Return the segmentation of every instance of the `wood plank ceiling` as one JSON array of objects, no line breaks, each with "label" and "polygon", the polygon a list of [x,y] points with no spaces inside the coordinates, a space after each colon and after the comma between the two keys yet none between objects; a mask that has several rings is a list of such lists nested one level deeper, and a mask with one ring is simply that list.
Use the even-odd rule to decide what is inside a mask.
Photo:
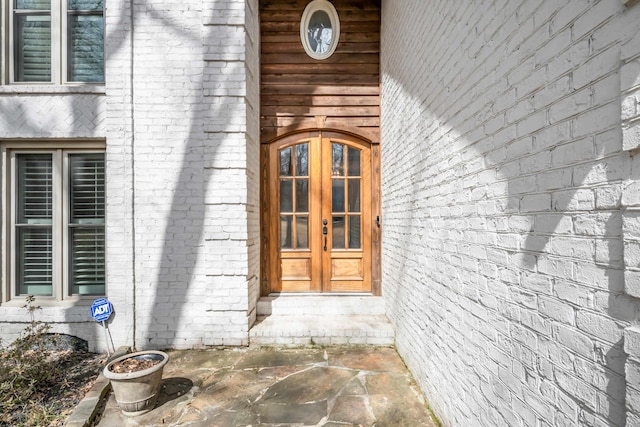
[{"label": "wood plank ceiling", "polygon": [[305,7],[311,0],[260,0],[261,35],[261,139],[264,144],[279,136],[298,129],[325,127],[354,131],[374,142],[379,142],[380,105],[379,62],[380,40],[380,1],[338,0],[332,1],[339,15],[341,29],[339,43],[334,54],[326,60],[314,60],[306,54],[300,40],[300,21]]}]

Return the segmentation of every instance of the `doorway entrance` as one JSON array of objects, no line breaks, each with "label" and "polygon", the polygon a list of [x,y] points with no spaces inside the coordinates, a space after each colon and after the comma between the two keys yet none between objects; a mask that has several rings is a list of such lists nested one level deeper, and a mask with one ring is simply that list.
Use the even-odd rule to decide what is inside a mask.
[{"label": "doorway entrance", "polygon": [[294,134],[272,142],[263,152],[263,170],[267,175],[263,189],[263,233],[268,238],[262,248],[268,250],[264,262],[267,293],[293,292],[372,293],[372,230],[377,224],[373,217],[375,182],[372,173],[372,147],[367,141],[348,134],[332,131],[315,131]]}]

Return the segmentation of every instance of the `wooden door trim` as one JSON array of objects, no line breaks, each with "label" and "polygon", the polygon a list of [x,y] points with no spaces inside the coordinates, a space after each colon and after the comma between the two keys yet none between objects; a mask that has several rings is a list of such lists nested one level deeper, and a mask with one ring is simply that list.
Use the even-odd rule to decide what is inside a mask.
[{"label": "wooden door trim", "polygon": [[[373,145],[380,144],[373,136],[366,133],[360,128],[345,125],[344,128],[328,127],[308,126],[311,121],[311,119],[307,122],[303,122],[308,125],[303,128],[297,125],[294,126],[276,136],[266,139],[260,143],[264,145],[269,145],[288,138],[296,136],[306,135],[310,136],[314,134],[319,135],[317,133],[341,135],[344,137],[351,137],[363,142]],[[313,123],[317,122],[314,118]]]},{"label": "wooden door trim", "polygon": [[372,266],[371,273],[371,278],[372,294],[378,296],[382,295],[381,290],[381,268],[382,260],[381,256],[382,252],[381,241],[382,236],[381,229],[382,220],[381,209],[381,184],[380,145],[371,145],[371,185],[372,189],[371,194],[372,213],[371,240],[371,262]]},{"label": "wooden door trim", "polygon": [[[332,137],[338,139],[348,140],[355,144],[368,146],[370,153],[370,179],[371,185],[369,225],[366,230],[371,233],[370,266],[371,293],[376,296],[381,295],[381,228],[375,219],[381,216],[380,195],[380,146],[367,138],[349,131],[333,129],[309,128],[304,130],[297,130],[286,135],[272,139],[267,143],[261,143],[261,214],[260,218],[261,240],[261,295],[266,296],[272,293],[271,284],[277,276],[279,245],[279,241],[269,238],[274,231],[272,227],[277,227],[275,221],[271,221],[272,216],[270,199],[277,194],[277,186],[278,180],[272,177],[278,176],[278,170],[270,170],[270,156],[281,147],[299,142],[304,139]],[[310,227],[316,227],[320,224],[310,224]]]}]

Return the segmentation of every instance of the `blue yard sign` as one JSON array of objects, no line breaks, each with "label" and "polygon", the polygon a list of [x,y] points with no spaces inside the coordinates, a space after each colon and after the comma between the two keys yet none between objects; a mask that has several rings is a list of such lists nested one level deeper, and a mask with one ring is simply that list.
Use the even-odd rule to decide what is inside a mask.
[{"label": "blue yard sign", "polygon": [[91,306],[91,315],[94,320],[98,322],[102,322],[107,320],[111,315],[113,311],[112,304],[105,298],[102,298],[95,300]]}]

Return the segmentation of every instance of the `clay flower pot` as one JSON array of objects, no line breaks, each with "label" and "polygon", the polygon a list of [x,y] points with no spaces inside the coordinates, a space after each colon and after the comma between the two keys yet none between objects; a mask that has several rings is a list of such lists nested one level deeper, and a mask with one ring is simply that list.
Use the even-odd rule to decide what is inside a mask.
[{"label": "clay flower pot", "polygon": [[[169,359],[169,355],[161,351],[148,350],[127,354],[115,359],[106,365],[103,372],[106,378],[110,380],[115,398],[124,415],[129,416],[135,416],[143,414],[153,409],[160,390],[163,369]],[[148,368],[131,372],[121,373],[113,372],[111,369],[116,363],[132,358],[131,362],[156,361],[161,361]]]}]

